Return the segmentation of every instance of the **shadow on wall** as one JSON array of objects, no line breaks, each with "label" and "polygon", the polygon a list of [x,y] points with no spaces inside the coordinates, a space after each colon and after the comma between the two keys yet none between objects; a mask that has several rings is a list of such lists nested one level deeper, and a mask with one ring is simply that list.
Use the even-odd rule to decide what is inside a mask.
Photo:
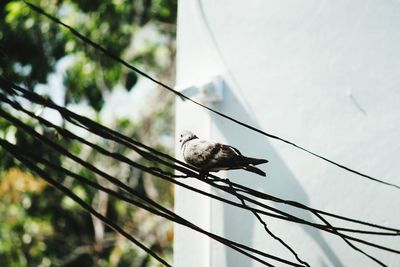
[{"label": "shadow on wall", "polygon": [[[250,156],[267,158],[270,162],[265,165],[260,165],[262,169],[267,171],[267,178],[261,177],[254,177],[255,174],[248,174],[242,171],[229,171],[228,175],[235,178],[235,182],[243,184],[260,191],[268,193],[272,195],[293,200],[295,195],[297,201],[307,205],[309,204],[308,196],[284,162],[279,156],[271,145],[267,137],[260,135],[220,117],[212,113],[210,114],[212,123],[217,129],[226,139],[228,144],[242,148],[242,152]],[[245,244],[252,245],[254,238],[254,226],[260,223],[251,212],[241,211],[229,205],[223,205],[223,218],[224,220],[223,231],[224,236],[234,240],[238,240]],[[222,111],[226,114],[232,114],[237,119],[253,126],[260,128],[258,124],[246,110],[238,100],[231,90],[225,84],[224,99],[223,103],[213,106],[218,110]],[[310,236],[325,254],[331,263],[321,262],[321,266],[329,266],[342,267],[343,265],[338,257],[323,237],[319,231],[311,227],[303,226],[304,231]],[[225,256],[226,266],[232,267],[237,266],[251,266],[253,261],[249,258],[231,250],[227,250]],[[280,209],[311,222],[315,222],[314,217],[308,212],[288,207],[279,206]],[[306,261],[309,255],[299,255],[300,258]],[[266,238],[272,238],[265,232]],[[264,216],[267,224],[268,226],[268,218]],[[290,245],[290,240],[283,240],[286,242]],[[222,193],[216,192],[225,197]],[[279,241],[274,241],[277,245]],[[281,246],[283,250],[287,248]],[[268,249],[264,251],[268,254]]]}]

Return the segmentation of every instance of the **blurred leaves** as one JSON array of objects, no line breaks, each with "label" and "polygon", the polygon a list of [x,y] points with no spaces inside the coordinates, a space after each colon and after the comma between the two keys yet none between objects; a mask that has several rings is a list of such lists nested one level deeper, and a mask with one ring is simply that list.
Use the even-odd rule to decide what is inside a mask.
[{"label": "blurred leaves", "polygon": [[[55,63],[63,57],[68,56],[74,59],[64,78],[66,90],[65,104],[80,102],[85,99],[99,112],[104,102],[104,92],[112,90],[115,85],[119,83],[126,86],[129,91],[137,81],[135,74],[130,73],[119,64],[73,37],[68,30],[55,24],[31,10],[21,1],[13,1],[5,0],[0,11],[0,46],[2,51],[6,56],[0,58],[0,73],[16,81],[21,82],[32,88],[38,83],[46,83],[48,74],[54,71]],[[164,0],[152,0],[132,1],[128,0],[76,1],[68,1],[34,0],[33,3],[43,8],[94,41],[100,44],[117,56],[122,57],[126,60],[144,66],[146,70],[155,70],[159,72],[160,54],[173,53],[168,46],[175,33],[176,11],[176,1]],[[138,45],[143,36],[142,31],[149,31],[150,28],[157,33],[157,37]],[[167,58],[172,55],[163,55]]]},{"label": "blurred leaves", "polygon": [[[77,39],[67,30],[32,11],[20,0],[1,0],[0,5],[0,74],[32,90],[38,91],[38,85],[48,84],[50,75],[57,71],[57,64],[67,58],[69,63],[64,65],[61,79],[62,89],[48,86],[47,97],[59,96],[56,100],[66,106],[81,107],[91,111],[90,116],[98,122],[167,153],[172,153],[173,113],[174,98],[162,91],[150,95],[149,104],[139,110],[142,114],[134,121],[128,117],[115,117],[110,121],[103,121],[101,115],[107,99],[117,87],[134,92],[140,77]],[[23,266],[157,266],[156,262],[141,250],[94,219],[69,198],[63,195],[31,173],[14,158],[0,151],[0,266],[16,267]],[[174,69],[176,16],[177,2],[169,0],[30,0],[118,56],[168,83],[173,83]],[[110,218],[171,262],[173,230],[171,223],[117,199],[106,197],[91,187],[81,184],[54,169],[45,169],[49,174],[105,215]],[[9,109],[7,105],[0,103],[0,108],[5,109],[51,140],[83,159],[123,181],[130,186],[169,208],[173,206],[173,186],[120,162],[107,158],[75,141],[63,138],[58,132],[40,125],[33,119]],[[113,188],[111,184],[74,162],[65,158],[4,119],[0,117],[0,137],[5,139],[105,186]],[[126,147],[82,131],[62,120],[59,124],[111,151],[123,154],[133,160],[144,163],[144,159]],[[24,101],[24,106],[34,112],[39,108]],[[165,168],[154,163],[156,167]]]},{"label": "blurred leaves", "polygon": [[[0,193],[0,197],[3,201],[7,201],[11,204],[21,202],[23,193],[32,193],[36,194],[41,193],[46,185],[46,182],[45,182],[39,178],[35,178],[31,173],[22,171],[18,168],[14,167],[8,170],[1,175]],[[30,206],[29,202],[25,202],[24,208]]]}]

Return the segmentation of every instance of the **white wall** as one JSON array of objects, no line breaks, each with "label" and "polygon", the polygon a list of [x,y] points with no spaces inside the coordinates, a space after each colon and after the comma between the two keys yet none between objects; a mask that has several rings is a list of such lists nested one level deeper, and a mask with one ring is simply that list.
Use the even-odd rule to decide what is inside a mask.
[{"label": "white wall", "polygon": [[[263,0],[194,0],[179,2],[177,85],[188,84],[218,74],[223,76],[227,84],[223,102],[212,107],[270,133],[283,137],[352,168],[400,185],[400,1],[394,0],[279,1]],[[318,209],[398,228],[400,224],[400,191],[368,180],[340,169],[287,145],[267,138],[210,113],[190,103],[177,100],[176,126],[177,136],[182,129],[190,129],[201,137],[231,144],[246,154],[271,160],[263,168],[267,173],[267,178],[240,171],[231,171],[219,174],[250,187],[287,199],[295,200]],[[252,215],[176,187],[176,212],[212,231],[269,253],[295,261],[286,249],[267,235]],[[289,243],[298,253],[300,257],[314,266],[378,266],[374,262],[352,249],[339,238],[302,226],[264,217],[272,231]],[[175,234],[174,266],[260,266],[247,258],[190,230],[177,226]],[[400,256],[360,246],[390,266],[400,266]],[[399,238],[375,238],[368,239],[400,250]],[[315,218],[298,211],[297,215],[316,222]],[[210,190],[197,182],[188,180],[187,183]]]}]

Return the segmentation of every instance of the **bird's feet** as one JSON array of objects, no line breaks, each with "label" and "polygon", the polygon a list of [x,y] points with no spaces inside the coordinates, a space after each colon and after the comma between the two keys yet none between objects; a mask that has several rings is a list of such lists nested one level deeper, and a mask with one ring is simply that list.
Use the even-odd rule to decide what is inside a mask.
[{"label": "bird's feet", "polygon": [[206,171],[200,171],[199,174],[199,178],[202,179],[206,180],[208,175],[208,172]]}]

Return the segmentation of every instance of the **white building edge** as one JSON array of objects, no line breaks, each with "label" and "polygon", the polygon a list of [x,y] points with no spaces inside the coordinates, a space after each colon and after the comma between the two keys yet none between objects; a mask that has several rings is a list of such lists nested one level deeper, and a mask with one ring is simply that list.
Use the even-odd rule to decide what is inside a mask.
[{"label": "white building edge", "polygon": [[[181,90],[205,82],[218,75],[224,79],[225,86],[221,102],[207,105],[267,132],[277,135],[354,169],[395,184],[400,183],[400,1],[356,0],[318,1],[224,0],[179,1],[177,44],[177,85]],[[242,171],[230,171],[217,174],[255,189],[286,199],[294,200],[315,208],[387,226],[400,227],[400,190],[371,181],[334,166],[284,143],[266,137],[233,123],[189,102],[178,99],[176,107],[176,137],[183,129],[191,130],[201,137],[233,145],[247,155],[271,160],[261,168],[268,173],[266,178]],[[253,214],[225,205],[176,186],[175,210],[178,214],[212,232],[271,254],[296,262],[295,258],[278,242],[268,235]],[[351,248],[340,238],[308,227],[263,216],[271,231],[287,242],[310,266],[379,266],[375,262]],[[175,225],[174,267],[219,266],[262,266],[252,260],[192,230]],[[354,243],[389,266],[400,266],[400,255]],[[400,250],[399,237],[379,237],[369,236],[367,240]],[[218,195],[223,194],[192,179],[183,181]],[[296,215],[315,222],[320,222],[308,213],[297,211]],[[282,210],[293,211],[287,207],[274,205]],[[286,266],[274,261],[270,261],[275,266]],[[342,222],[340,226],[354,226]]]}]

